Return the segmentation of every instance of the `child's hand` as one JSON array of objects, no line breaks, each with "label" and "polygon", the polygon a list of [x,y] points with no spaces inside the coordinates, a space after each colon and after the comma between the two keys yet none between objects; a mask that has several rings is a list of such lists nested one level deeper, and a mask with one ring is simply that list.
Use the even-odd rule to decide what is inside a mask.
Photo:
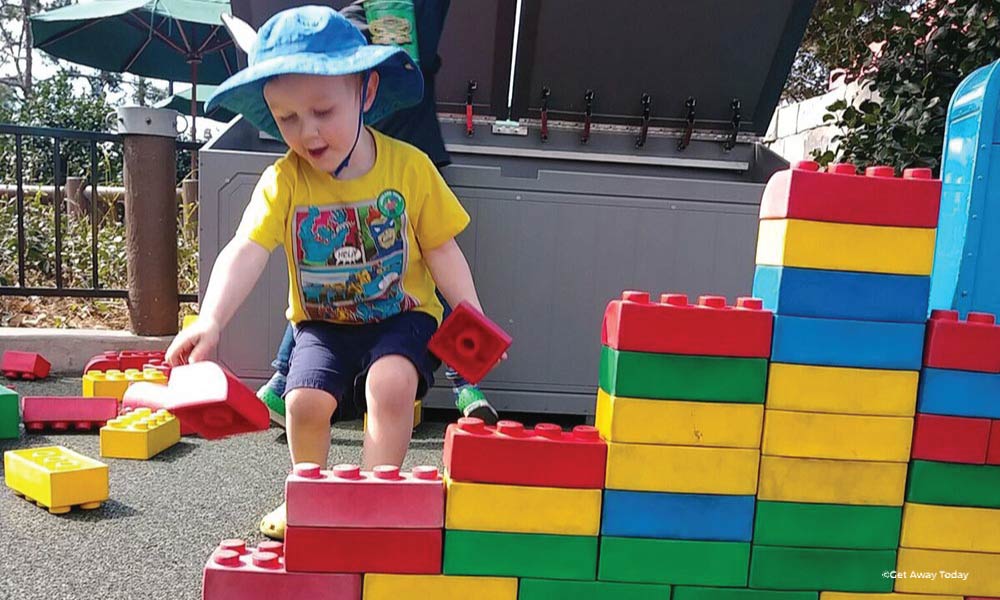
[{"label": "child's hand", "polygon": [[167,350],[165,357],[167,364],[173,367],[189,363],[194,363],[208,359],[216,349],[220,338],[220,327],[212,321],[199,318],[195,323],[177,334]]}]

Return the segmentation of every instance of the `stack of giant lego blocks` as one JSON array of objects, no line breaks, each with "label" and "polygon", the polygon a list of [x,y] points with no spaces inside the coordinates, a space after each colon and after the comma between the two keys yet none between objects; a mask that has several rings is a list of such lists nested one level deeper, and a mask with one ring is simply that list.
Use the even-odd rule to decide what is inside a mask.
[{"label": "stack of giant lego blocks", "polygon": [[[896,580],[897,591],[976,596],[1000,596],[1000,330],[991,314],[969,313],[965,321],[960,320],[956,311],[933,311],[928,325],[908,487],[904,509],[898,571],[907,575]],[[937,577],[911,577],[912,573],[934,573]]]},{"label": "stack of giant lego blocks", "polygon": [[755,588],[873,592],[891,592],[894,581],[882,574],[894,570],[912,432],[941,184],[930,178],[930,170],[914,169],[897,178],[890,167],[872,167],[860,176],[851,165],[832,165],[826,173],[807,161],[771,177],[762,201],[753,293],[776,313],[766,409],[750,586]]},{"label": "stack of giant lego blocks", "polygon": [[[719,588],[747,586],[767,368],[772,330],[772,312],[761,309],[760,300],[741,297],[733,307],[719,296],[704,296],[693,306],[684,295],[666,294],[656,303],[644,292],[626,292],[620,301],[611,302],[604,316],[602,361],[596,423],[609,445],[598,580],[684,586],[674,590],[684,598],[721,598]],[[664,585],[659,597],[667,598],[670,586]]]}]

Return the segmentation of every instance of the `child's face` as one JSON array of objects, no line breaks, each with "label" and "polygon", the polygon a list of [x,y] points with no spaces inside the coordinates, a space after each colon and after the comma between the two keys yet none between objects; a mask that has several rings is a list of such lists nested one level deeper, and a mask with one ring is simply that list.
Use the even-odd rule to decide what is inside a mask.
[{"label": "child's face", "polygon": [[[352,148],[357,134],[363,77],[357,74],[342,76],[325,76],[290,74],[269,81],[264,88],[265,99],[284,139],[291,149],[310,163],[313,167],[326,172],[333,172]],[[378,72],[372,72],[369,81],[365,110],[369,109],[374,101],[378,83]]]}]

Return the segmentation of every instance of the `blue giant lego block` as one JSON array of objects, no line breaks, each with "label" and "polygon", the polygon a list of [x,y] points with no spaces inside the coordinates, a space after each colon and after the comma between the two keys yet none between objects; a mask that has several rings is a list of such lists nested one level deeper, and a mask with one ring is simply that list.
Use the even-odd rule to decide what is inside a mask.
[{"label": "blue giant lego block", "polygon": [[900,323],[812,318],[777,315],[774,321],[774,332],[771,361],[776,362],[815,365],[883,369],[917,370],[921,368],[925,323]]},{"label": "blue giant lego block", "polygon": [[782,315],[838,319],[922,323],[927,319],[930,278],[926,276],[916,276],[824,270],[758,265],[755,271],[752,295],[763,300],[764,307]]},{"label": "blue giant lego block", "polygon": [[603,502],[601,534],[608,536],[695,540],[738,541],[751,542],[755,500],[753,495],[720,495],[668,493],[606,490]]},{"label": "blue giant lego block", "polygon": [[916,410],[921,413],[956,416],[1000,419],[1000,374],[985,373],[929,368],[922,370]]},{"label": "blue giant lego block", "polygon": [[930,296],[930,308],[956,309],[964,315],[970,311],[1000,313],[1000,269],[994,261],[1000,254],[1000,206],[997,191],[1000,187],[1000,103],[1000,60],[975,70],[960,83],[953,94],[947,113],[941,172],[942,190]]}]

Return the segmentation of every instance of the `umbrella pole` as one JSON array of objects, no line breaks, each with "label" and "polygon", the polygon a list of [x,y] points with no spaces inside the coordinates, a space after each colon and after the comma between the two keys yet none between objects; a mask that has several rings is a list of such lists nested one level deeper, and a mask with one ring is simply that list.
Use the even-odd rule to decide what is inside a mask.
[{"label": "umbrella pole", "polygon": [[[191,137],[193,142],[197,142],[196,133],[197,101],[197,72],[198,60],[191,60],[191,67],[192,86],[191,91]],[[192,150],[191,155],[191,179],[198,180],[198,154],[197,150]]]}]

